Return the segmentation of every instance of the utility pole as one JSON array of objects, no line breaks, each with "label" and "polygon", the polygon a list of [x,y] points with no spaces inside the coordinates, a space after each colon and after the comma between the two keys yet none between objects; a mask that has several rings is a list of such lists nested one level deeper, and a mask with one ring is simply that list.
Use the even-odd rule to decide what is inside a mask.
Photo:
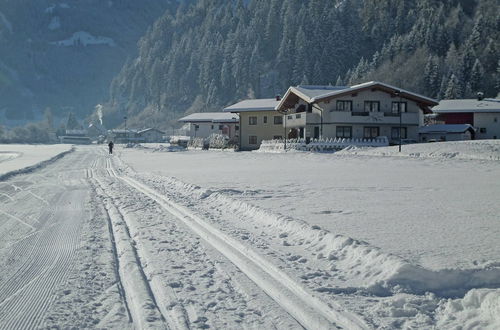
[{"label": "utility pole", "polygon": [[124,116],[124,123],[125,129],[126,143],[128,143],[128,138],[127,123],[127,116]]},{"label": "utility pole", "polygon": [[401,97],[401,93],[398,89],[396,92],[395,90],[395,96],[398,96],[399,98],[398,106],[399,120],[399,152],[401,152],[402,140],[402,108]]}]

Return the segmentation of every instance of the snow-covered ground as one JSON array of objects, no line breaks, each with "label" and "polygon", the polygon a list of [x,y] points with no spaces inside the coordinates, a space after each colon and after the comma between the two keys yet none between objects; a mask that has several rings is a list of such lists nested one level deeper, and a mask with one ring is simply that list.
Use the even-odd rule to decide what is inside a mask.
[{"label": "snow-covered ground", "polygon": [[[285,154],[235,153],[208,151],[168,152],[175,149],[157,145],[129,148],[116,147],[115,155],[109,156],[103,146],[83,146],[57,160],[0,181],[0,328],[96,327],[153,328],[287,329],[294,328],[500,328],[500,207],[497,196],[500,191],[499,145],[496,140],[472,143],[434,144],[403,146],[404,158],[391,147],[367,150],[354,149],[332,154],[289,153]],[[0,170],[30,154],[30,146],[16,146],[0,154]]]},{"label": "snow-covered ground", "polygon": [[71,149],[71,145],[63,145],[59,144],[55,145],[20,145],[10,144],[8,145],[0,145],[0,177],[10,172],[25,168],[34,166],[44,161],[46,161],[62,153]]}]

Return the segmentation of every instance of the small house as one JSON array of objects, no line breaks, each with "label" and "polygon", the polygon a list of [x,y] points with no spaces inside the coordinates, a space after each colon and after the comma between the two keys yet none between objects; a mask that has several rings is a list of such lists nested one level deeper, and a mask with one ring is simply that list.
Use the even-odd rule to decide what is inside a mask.
[{"label": "small house", "polygon": [[419,133],[420,141],[423,142],[448,141],[453,141],[472,140],[475,138],[476,130],[472,125],[468,124],[436,124],[434,125],[423,126],[419,128]]},{"label": "small house", "polygon": [[484,98],[479,93],[477,99],[455,99],[441,100],[438,105],[432,108],[433,112],[438,115],[438,119],[446,124],[468,124],[472,126],[476,129],[475,139],[496,139],[500,138],[500,99]]},{"label": "small house", "polygon": [[148,129],[144,129],[137,132],[138,137],[142,139],[143,141],[144,142],[149,143],[162,142],[164,141],[164,137],[166,133],[160,130],[153,128],[146,128]]},{"label": "small house", "polygon": [[237,115],[231,113],[217,112],[205,112],[201,113],[194,113],[177,120],[185,124],[182,130],[183,130],[187,136],[194,138],[197,137],[206,138],[213,134],[219,134],[224,135],[231,139],[235,137],[238,133],[239,127],[238,125],[239,119]]}]

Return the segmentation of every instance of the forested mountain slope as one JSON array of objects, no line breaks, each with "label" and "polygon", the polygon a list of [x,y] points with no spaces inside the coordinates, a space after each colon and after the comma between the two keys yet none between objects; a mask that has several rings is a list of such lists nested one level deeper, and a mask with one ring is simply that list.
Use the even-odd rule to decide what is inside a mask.
[{"label": "forested mountain slope", "polygon": [[499,9],[497,0],[418,0],[256,0],[231,2],[223,0],[200,0],[196,4],[180,8],[175,15],[165,14],[139,42],[139,56],[126,64],[111,85],[111,98],[105,112],[108,124],[121,124],[125,115],[140,124],[167,122],[186,112],[217,110],[226,105],[244,98],[273,96],[284,92],[288,86],[299,84],[350,84],[371,79],[382,80],[435,98],[450,97],[467,97],[480,90],[493,97],[498,91]]},{"label": "forested mountain slope", "polygon": [[80,118],[90,115],[96,103],[106,101],[109,94],[109,85],[112,79],[120,70],[128,56],[135,57],[137,53],[137,40],[146,33],[148,27],[169,8],[175,11],[177,7],[176,0],[106,0],[0,0],[0,124],[13,123],[12,119],[21,120],[31,120],[43,115],[45,108],[50,107],[55,115],[67,116],[67,111],[75,112]]}]

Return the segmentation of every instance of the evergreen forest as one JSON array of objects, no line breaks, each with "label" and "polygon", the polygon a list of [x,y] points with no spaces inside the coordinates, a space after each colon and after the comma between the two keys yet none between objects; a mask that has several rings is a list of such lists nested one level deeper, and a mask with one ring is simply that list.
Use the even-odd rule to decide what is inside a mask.
[{"label": "evergreen forest", "polygon": [[120,125],[125,115],[134,124],[164,126],[174,125],[177,118],[186,113],[221,110],[225,106],[246,98],[262,98],[284,93],[289,86],[302,84],[317,85],[329,84],[343,86],[374,80],[385,82],[437,99],[454,98],[473,98],[480,90],[487,97],[496,97],[500,87],[499,37],[500,33],[500,7],[497,0],[253,0],[247,1],[200,0],[192,4],[181,4],[175,13],[167,12],[155,22],[138,44],[138,56],[128,60],[110,86],[110,99],[105,110],[105,121],[108,126]]}]

